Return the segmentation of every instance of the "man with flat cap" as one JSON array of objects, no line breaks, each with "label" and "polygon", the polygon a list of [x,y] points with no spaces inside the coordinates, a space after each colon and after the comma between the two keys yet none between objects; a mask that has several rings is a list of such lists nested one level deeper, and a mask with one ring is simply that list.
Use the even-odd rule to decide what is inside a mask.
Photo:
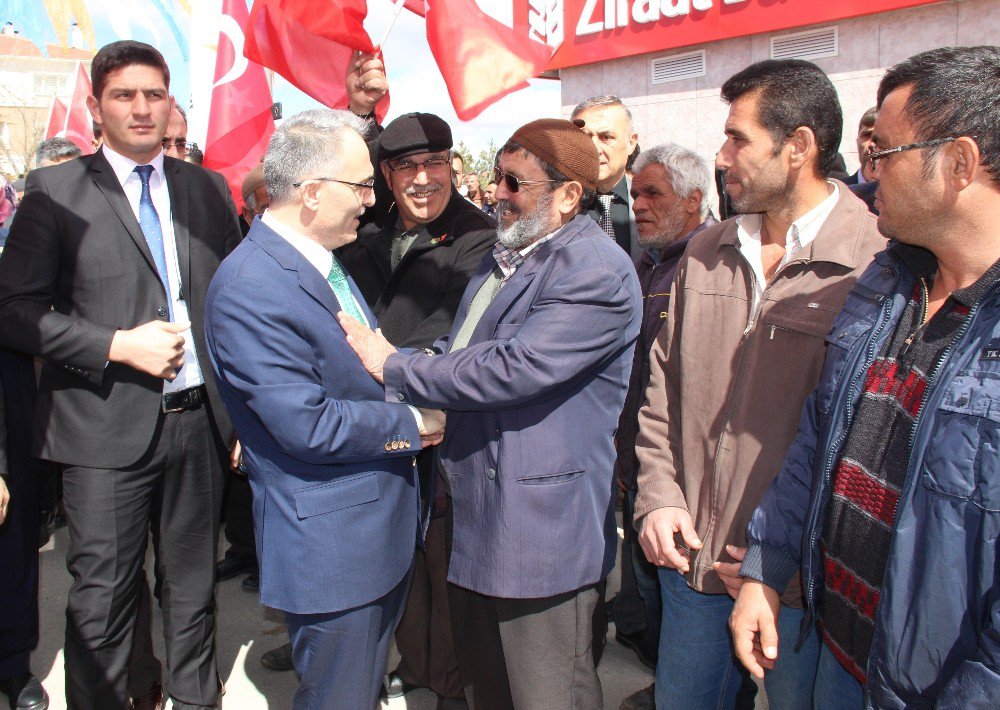
[{"label": "man with flat cap", "polygon": [[519,128],[501,150],[497,172],[498,243],[470,281],[450,334],[435,343],[431,353],[394,350],[389,342],[343,313],[339,317],[368,372],[384,383],[386,400],[447,409],[448,423],[439,461],[452,498],[453,535],[448,580],[455,645],[467,698],[477,710],[539,708],[602,708],[602,693],[593,658],[591,631],[598,587],[614,565],[616,546],[613,491],[614,433],[624,398],[641,317],[642,295],[631,260],[581,208],[596,187],[600,165],[596,149],[585,133],[566,120],[542,119]]},{"label": "man with flat cap", "polygon": [[[452,184],[450,152],[453,142],[449,125],[434,114],[408,113],[392,121],[379,136],[377,154],[380,170],[391,192],[392,208],[374,211],[383,216],[359,229],[358,240],[345,246],[337,253],[375,314],[387,339],[399,347],[427,348],[451,329],[459,303],[471,276],[496,241],[495,221],[461,196]],[[400,695],[406,687],[428,687],[442,699],[459,700],[464,695],[452,644],[447,602],[445,513],[448,501],[433,465],[433,451],[427,450],[417,457],[422,496],[431,513],[423,549],[417,550],[412,585],[395,639],[402,660],[386,682],[390,695]]]}]

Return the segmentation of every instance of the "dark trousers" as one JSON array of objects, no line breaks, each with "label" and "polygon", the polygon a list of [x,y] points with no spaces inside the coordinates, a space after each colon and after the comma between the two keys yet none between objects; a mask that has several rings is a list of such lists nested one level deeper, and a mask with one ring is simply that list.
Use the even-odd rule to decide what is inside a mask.
[{"label": "dark trousers", "polygon": [[0,394],[4,399],[4,417],[0,417],[0,426],[6,426],[8,447],[6,460],[0,462],[0,469],[7,475],[6,482],[10,496],[6,520],[0,528],[0,681],[30,672],[29,659],[38,642],[38,588],[39,462],[31,457],[29,445],[35,398],[35,381],[31,358],[0,349]]},{"label": "dark trousers", "polygon": [[225,554],[226,558],[243,558],[257,561],[252,512],[252,492],[247,476],[230,471],[225,474],[227,488],[224,507],[225,527],[224,533],[229,546]]},{"label": "dark trousers", "polygon": [[413,578],[403,615],[395,635],[397,649],[402,657],[396,671],[407,685],[430,688],[440,697],[464,700],[463,687],[453,646],[451,622],[448,605],[448,586],[447,582],[448,550],[447,525],[444,516],[430,520],[423,550],[417,550],[414,562]]},{"label": "dark trousers", "polygon": [[133,634],[132,648],[127,667],[127,692],[133,699],[147,696],[153,685],[162,682],[162,665],[154,651],[152,635],[152,607],[154,600],[150,587],[148,576],[143,567],[139,590],[139,597]]},{"label": "dark trousers", "polygon": [[467,699],[474,710],[564,710],[602,710],[603,696],[593,657],[593,616],[599,598],[596,585],[552,597],[539,599],[504,599],[486,596],[449,583],[454,641]]},{"label": "dark trousers", "polygon": [[349,610],[325,614],[285,614],[292,651],[294,668],[300,677],[300,684],[293,699],[292,710],[371,710],[375,708],[386,669],[389,644],[402,613],[410,577],[409,571],[392,590],[374,602]]},{"label": "dark trousers", "polygon": [[614,601],[613,616],[617,632],[630,635],[641,634],[641,645],[647,657],[656,660],[661,622],[661,598],[657,568],[646,559],[633,526],[636,494],[636,490],[627,490],[623,504],[623,524],[624,536],[621,548],[621,588]]},{"label": "dark trousers", "polygon": [[73,579],[68,598],[65,652],[67,700],[70,710],[111,710],[128,707],[127,671],[143,578],[141,573],[151,525],[155,530],[154,543],[158,544],[157,566],[162,580],[162,603],[167,660],[166,686],[175,708],[212,707],[219,699],[214,635],[215,625],[214,575],[222,490],[222,470],[217,439],[204,406],[195,410],[162,415],[149,450],[134,466],[116,471],[67,465],[63,473],[65,506],[68,512],[70,539],[66,562]]}]

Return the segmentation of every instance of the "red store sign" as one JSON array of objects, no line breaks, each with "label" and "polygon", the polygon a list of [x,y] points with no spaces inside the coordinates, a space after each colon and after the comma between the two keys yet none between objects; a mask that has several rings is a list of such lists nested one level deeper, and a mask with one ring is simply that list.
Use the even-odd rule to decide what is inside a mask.
[{"label": "red store sign", "polygon": [[[528,23],[536,39],[541,39],[538,29],[542,28],[549,44],[558,47],[548,68],[556,69],[760,33],[783,30],[934,3],[941,0],[527,0]],[[479,5],[492,4],[490,0],[478,0]]]}]

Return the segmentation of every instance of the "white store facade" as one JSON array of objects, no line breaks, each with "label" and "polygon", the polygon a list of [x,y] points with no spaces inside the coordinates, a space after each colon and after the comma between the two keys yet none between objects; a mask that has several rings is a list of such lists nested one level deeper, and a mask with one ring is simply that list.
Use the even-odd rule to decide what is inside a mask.
[{"label": "white store facade", "polygon": [[[591,96],[617,94],[632,111],[642,148],[670,140],[695,150],[711,164],[724,139],[723,128],[728,108],[720,99],[720,87],[729,77],[755,61],[792,56],[813,61],[829,75],[838,91],[843,109],[845,126],[841,149],[851,173],[859,167],[855,139],[858,118],[875,103],[878,82],[888,67],[918,52],[949,45],[1000,44],[1000,0],[947,0],[943,2],[904,0],[714,0],[671,0],[660,0],[658,22],[648,13],[657,10],[656,0],[566,0],[563,47],[555,54],[552,67],[560,70],[562,115],[567,118],[575,105]],[[665,19],[668,10],[677,14]]]}]

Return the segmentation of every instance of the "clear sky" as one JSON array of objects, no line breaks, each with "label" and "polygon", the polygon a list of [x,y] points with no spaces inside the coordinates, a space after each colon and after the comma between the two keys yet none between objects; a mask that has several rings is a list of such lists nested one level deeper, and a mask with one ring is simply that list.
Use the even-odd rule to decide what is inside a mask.
[{"label": "clear sky", "polygon": [[[534,79],[527,88],[509,95],[487,109],[471,122],[459,122],[448,96],[443,79],[427,44],[423,18],[403,9],[385,45],[384,55],[390,87],[391,108],[387,120],[406,112],[419,111],[435,113],[451,124],[455,141],[464,141],[474,153],[486,146],[491,138],[501,145],[520,125],[540,117],[558,117],[560,110],[560,82],[555,80]],[[277,76],[273,88],[274,100],[282,102],[285,117],[308,108],[314,108],[319,105]],[[368,17],[366,25],[373,42],[379,43],[392,16],[391,0],[368,0]]]}]

